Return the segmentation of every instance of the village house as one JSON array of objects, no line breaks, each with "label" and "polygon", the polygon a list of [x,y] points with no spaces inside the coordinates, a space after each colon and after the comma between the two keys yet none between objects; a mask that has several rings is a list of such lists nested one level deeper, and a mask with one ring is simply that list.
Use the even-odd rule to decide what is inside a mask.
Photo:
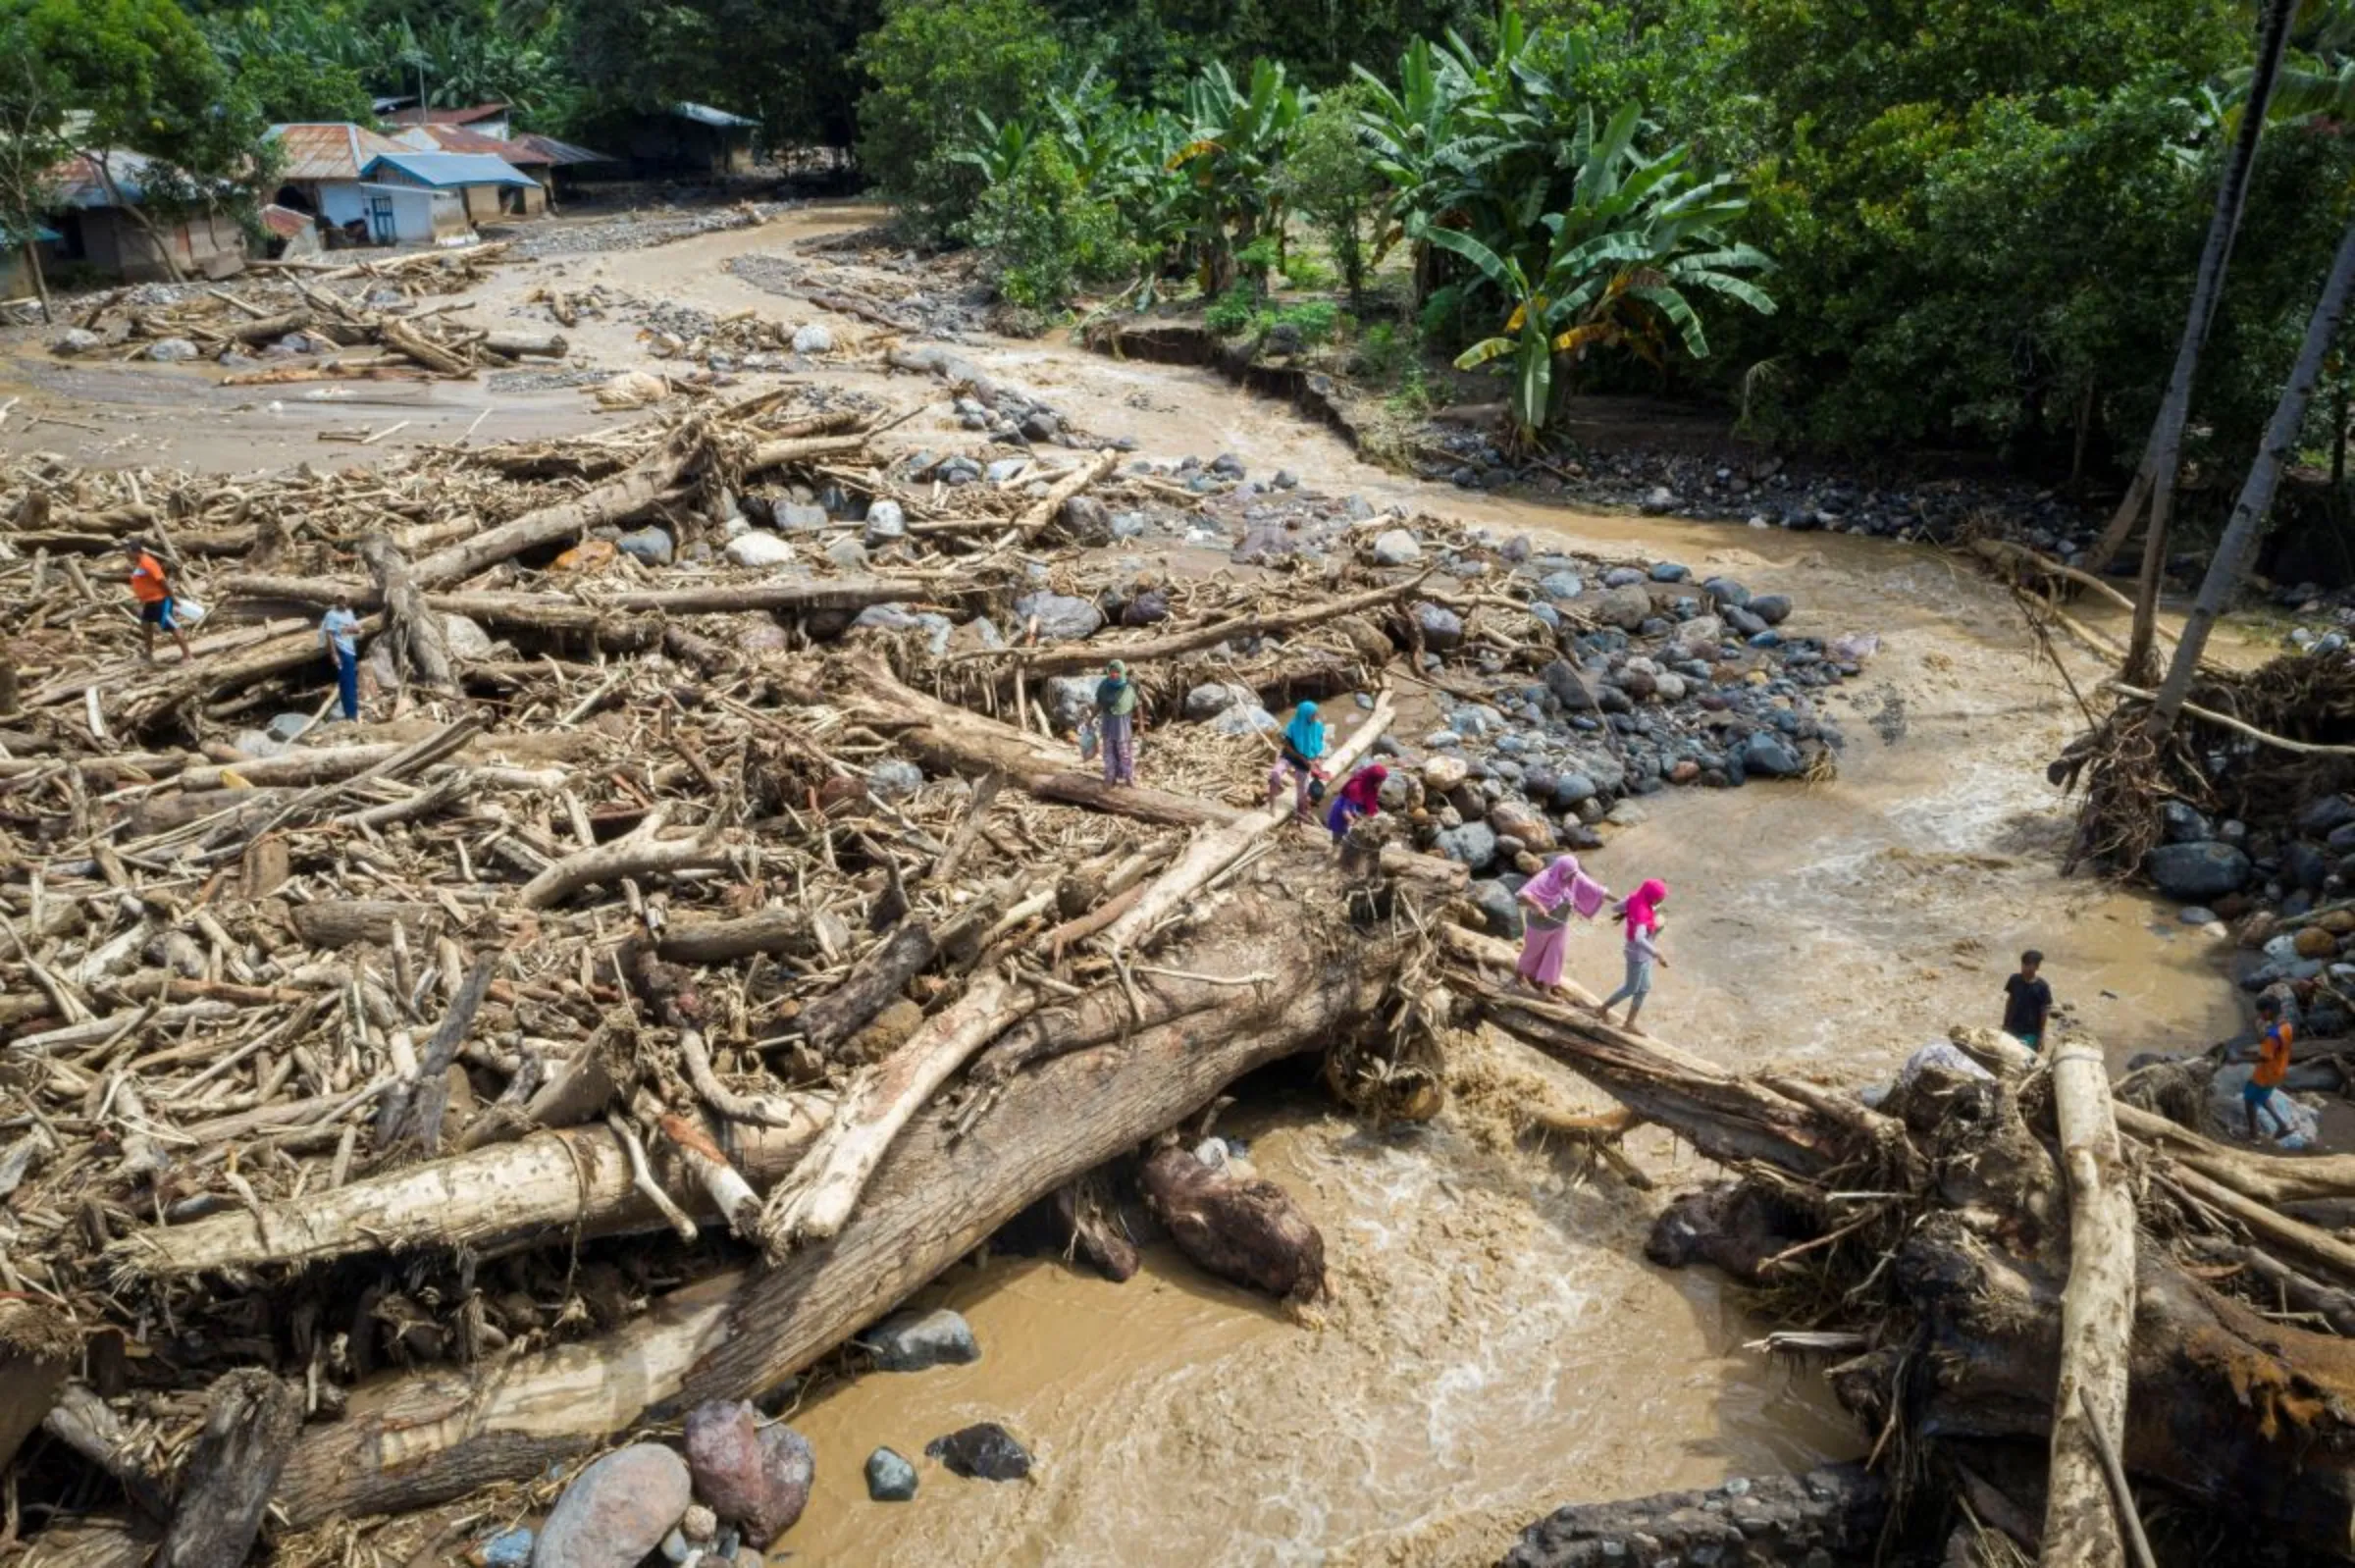
[{"label": "village house", "polygon": [[754,163],[757,121],[706,105],[681,102],[664,111],[640,115],[620,127],[633,172],[642,175],[666,175],[715,179],[751,171]]},{"label": "village house", "polygon": [[476,220],[499,217],[511,192],[518,212],[538,183],[497,156],[429,151],[347,122],[277,125],[269,131],[284,151],[286,165],[276,203],[314,215],[336,243],[370,245],[461,244],[473,238]]},{"label": "village house", "polygon": [[144,211],[152,161],[135,152],[116,151],[101,155],[83,154],[70,159],[56,171],[57,208],[51,222],[57,239],[44,247],[44,261],[65,266],[80,265],[106,277],[129,283],[169,280],[175,265],[183,277],[223,278],[243,270],[247,239],[236,220],[223,212],[169,216]]},{"label": "village house", "polygon": [[468,212],[478,223],[489,218],[542,216],[549,208],[552,183],[552,158],[543,150],[517,139],[506,139],[457,126],[430,125],[406,128],[394,138],[419,151],[494,158],[529,179],[529,185],[488,187],[497,200],[484,204],[469,193]]},{"label": "village house", "polygon": [[503,140],[511,138],[511,107],[504,104],[488,103],[456,108],[429,108],[407,107],[381,114],[385,123],[398,130],[444,127],[469,131],[482,135]]},{"label": "village house", "polygon": [[419,151],[405,147],[374,158],[363,172],[368,181],[379,186],[397,186],[456,194],[469,225],[499,218],[508,199],[545,201],[540,184],[495,155]]}]

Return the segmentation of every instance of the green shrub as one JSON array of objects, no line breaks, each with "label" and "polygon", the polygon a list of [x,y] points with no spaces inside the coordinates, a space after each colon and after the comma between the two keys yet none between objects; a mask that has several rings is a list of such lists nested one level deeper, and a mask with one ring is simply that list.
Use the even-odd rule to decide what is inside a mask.
[{"label": "green shrub", "polygon": [[985,190],[965,230],[968,238],[990,251],[999,292],[1010,302],[1027,309],[1050,312],[1069,302],[1076,281],[1113,278],[1133,265],[1133,249],[1124,240],[1118,212],[1111,203],[1092,197],[1060,148],[1050,140],[1034,144],[1011,177]]},{"label": "green shrub", "polygon": [[1234,337],[1252,330],[1264,304],[1264,296],[1253,286],[1241,285],[1228,289],[1211,302],[1204,312],[1204,324],[1220,337]]},{"label": "green shrub", "polygon": [[955,155],[972,134],[977,113],[1002,122],[1035,109],[1064,63],[1051,19],[1032,0],[897,0],[883,26],[863,40],[858,58],[873,83],[860,101],[860,161],[885,191],[901,204],[903,223],[925,239],[945,238],[971,213],[984,188],[983,175]]},{"label": "green shrub", "polygon": [[1383,322],[1368,327],[1355,343],[1351,361],[1351,373],[1361,379],[1380,384],[1388,384],[1400,380],[1410,367],[1418,368],[1419,350],[1414,339],[1392,323]]},{"label": "green shrub", "polygon": [[1274,326],[1285,326],[1293,329],[1305,344],[1318,344],[1332,340],[1341,316],[1337,305],[1330,301],[1308,301],[1287,306],[1264,317],[1261,323],[1262,335]]},{"label": "green shrub", "polygon": [[1330,287],[1334,281],[1334,270],[1304,250],[1293,247],[1282,262],[1281,271],[1287,285],[1297,289],[1310,290]]}]

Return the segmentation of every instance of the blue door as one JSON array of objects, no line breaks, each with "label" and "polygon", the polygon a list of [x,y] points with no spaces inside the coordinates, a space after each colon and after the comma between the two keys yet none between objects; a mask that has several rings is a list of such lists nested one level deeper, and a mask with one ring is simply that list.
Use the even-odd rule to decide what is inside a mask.
[{"label": "blue door", "polygon": [[371,235],[377,243],[389,245],[395,243],[397,238],[393,203],[391,197],[379,194],[370,198],[370,222]]}]

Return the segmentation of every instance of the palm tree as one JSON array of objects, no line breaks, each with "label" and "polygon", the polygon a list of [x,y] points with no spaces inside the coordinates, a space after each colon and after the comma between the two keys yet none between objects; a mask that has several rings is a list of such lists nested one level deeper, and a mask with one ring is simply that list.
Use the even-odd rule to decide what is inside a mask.
[{"label": "palm tree", "polygon": [[2342,235],[2331,269],[2310,319],[2300,353],[2271,420],[2223,537],[2213,556],[2162,686],[2145,723],[2153,740],[2163,739],[2176,722],[2212,629],[2249,567],[2282,470],[2292,458],[2318,381],[2344,313],[2351,286],[2355,286],[2355,222],[2350,222]]},{"label": "palm tree", "polygon": [[2134,627],[2123,674],[2128,681],[2147,680],[2159,586],[2165,559],[2174,482],[2198,361],[2220,300],[2269,107],[2298,0],[2266,0],[2256,58],[2238,127],[2228,154],[2199,264],[2174,365],[2142,458],[2125,497],[2085,563],[2089,570],[2103,571],[2128,537],[2147,500],[2151,513],[2144,552]]}]

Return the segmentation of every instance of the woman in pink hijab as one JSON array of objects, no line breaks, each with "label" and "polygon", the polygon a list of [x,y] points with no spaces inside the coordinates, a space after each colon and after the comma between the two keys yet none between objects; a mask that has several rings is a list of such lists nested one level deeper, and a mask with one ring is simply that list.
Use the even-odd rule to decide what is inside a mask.
[{"label": "woman in pink hijab", "polygon": [[1517,898],[1526,907],[1524,943],[1516,970],[1518,979],[1543,991],[1559,986],[1567,943],[1567,922],[1571,914],[1592,921],[1610,898],[1607,888],[1584,873],[1575,855],[1561,854],[1520,889]]},{"label": "woman in pink hijab", "polygon": [[1623,904],[1617,917],[1624,921],[1626,977],[1622,987],[1598,1005],[1598,1018],[1608,1025],[1610,1009],[1624,999],[1630,1003],[1624,1026],[1629,1033],[1641,1034],[1637,1020],[1651,984],[1652,964],[1668,967],[1666,959],[1660,955],[1655,941],[1662,924],[1655,908],[1668,896],[1664,882],[1648,878]]}]

